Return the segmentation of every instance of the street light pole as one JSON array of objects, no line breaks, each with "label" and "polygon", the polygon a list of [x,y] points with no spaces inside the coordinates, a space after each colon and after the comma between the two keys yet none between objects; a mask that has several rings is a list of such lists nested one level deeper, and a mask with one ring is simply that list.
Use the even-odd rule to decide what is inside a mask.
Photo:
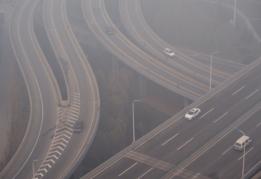
[{"label": "street light pole", "polygon": [[213,53],[210,57],[210,77],[209,86],[209,90],[210,92],[212,87],[212,83],[213,69]]},{"label": "street light pole", "polygon": [[135,132],[135,103],[142,101],[138,99],[134,99],[132,102],[132,143],[134,143],[136,139]]},{"label": "street light pole", "polygon": [[[245,152],[246,144],[244,144],[243,148],[243,152],[242,165],[242,170],[241,179],[244,179],[245,163]],[[243,135],[245,135],[245,132],[239,129],[237,130]]]},{"label": "street light pole", "polygon": [[233,17],[233,22],[232,20],[234,27],[236,25],[237,13],[237,0],[234,0],[234,4]]},{"label": "street light pole", "polygon": [[209,70],[210,68],[209,77],[209,90],[210,92],[212,88],[212,84],[213,72],[213,59],[215,54],[219,53],[219,51],[215,51],[211,53],[210,56],[210,65]]},{"label": "street light pole", "polygon": [[243,158],[242,161],[243,159],[242,164],[242,174],[241,177],[242,175],[241,179],[244,179],[245,163],[245,151],[246,145],[244,144],[243,154]]}]

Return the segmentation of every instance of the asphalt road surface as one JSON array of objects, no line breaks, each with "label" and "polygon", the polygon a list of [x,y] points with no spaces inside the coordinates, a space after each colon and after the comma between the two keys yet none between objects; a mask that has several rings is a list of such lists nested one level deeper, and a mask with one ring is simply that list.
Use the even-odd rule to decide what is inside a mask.
[{"label": "asphalt road surface", "polygon": [[[257,158],[253,161],[247,160],[248,164],[246,170],[250,169],[261,156],[255,156],[258,151],[259,147],[258,137],[260,124],[260,119],[257,117],[260,112],[261,88],[260,74],[261,65],[259,64],[253,69],[241,77],[241,79],[234,82],[226,82],[231,84],[202,103],[196,106],[202,110],[200,115],[195,119],[191,121],[184,119],[183,115],[179,115],[166,125],[162,124],[159,128],[154,130],[131,146],[92,171],[83,178],[174,178],[209,178],[214,174],[228,179],[235,175],[235,179],[241,174],[241,170],[240,166],[242,153],[232,150],[227,149],[232,146],[236,139],[242,135],[237,129],[241,129],[253,139],[252,147],[247,148],[247,158]],[[225,159],[226,166],[223,164]]]}]

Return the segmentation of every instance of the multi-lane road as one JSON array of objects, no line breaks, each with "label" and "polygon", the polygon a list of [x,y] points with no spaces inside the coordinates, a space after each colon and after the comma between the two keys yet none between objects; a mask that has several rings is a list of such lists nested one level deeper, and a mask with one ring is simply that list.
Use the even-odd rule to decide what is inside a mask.
[{"label": "multi-lane road", "polygon": [[[57,56],[68,61],[66,66],[60,66],[65,69],[66,81],[68,93],[68,101],[63,101],[59,85],[58,86],[57,77],[51,67],[50,61],[57,59],[46,59],[46,55],[42,50],[35,33],[35,22],[36,8],[40,6],[40,1],[25,0],[23,1],[13,2],[15,6],[9,24],[10,40],[20,68],[22,72],[27,88],[30,102],[30,117],[27,129],[24,138],[12,159],[1,172],[1,178],[34,178],[36,179],[45,177],[58,178],[65,178],[69,176],[89,147],[94,136],[98,122],[100,108],[99,93],[95,77],[91,68],[84,54],[79,52],[81,50],[77,44],[69,34],[63,34],[71,38],[69,42],[62,42],[59,47],[63,49],[63,45],[67,47],[64,52],[59,51]],[[66,23],[64,19],[66,13],[64,1],[56,1],[60,11],[55,12],[52,2],[48,0],[47,4],[48,12],[52,8],[50,13],[58,13],[62,20]],[[79,120],[83,122],[83,128],[80,134],[74,135],[74,123]],[[65,28],[62,26],[68,33],[69,25],[68,22]],[[50,32],[48,28],[46,26],[46,31]],[[60,37],[55,34],[58,40]],[[49,15],[44,18],[49,18]],[[73,47],[70,47],[71,43]]]},{"label": "multi-lane road", "polygon": [[255,165],[256,161],[260,160],[261,156],[256,155],[260,150],[258,138],[260,134],[260,120],[258,116],[261,110],[261,89],[260,76],[261,62],[259,58],[256,64],[252,64],[250,68],[244,73],[241,73],[240,78],[229,81],[204,99],[195,103],[191,107],[198,106],[202,111],[198,118],[192,121],[184,120],[184,114],[187,108],[171,119],[164,123],[129,147],[124,150],[82,178],[183,178],[210,178],[214,174],[224,179],[237,178],[241,173],[240,167],[242,162],[242,153],[231,149],[234,142],[242,135],[238,129],[242,130],[254,140],[253,144],[247,149],[246,172]]},{"label": "multi-lane road", "polygon": [[[54,125],[54,122],[56,118],[56,106],[58,97],[53,82],[53,77],[45,63],[45,59],[35,37],[32,33],[32,27],[28,22],[32,21],[33,8],[27,8],[30,7],[34,7],[36,4],[29,0],[21,2],[17,2],[17,6],[13,9],[14,13],[9,21],[9,34],[11,43],[26,84],[28,92],[30,104],[30,116],[25,135],[13,157],[1,172],[1,178],[14,178],[19,176],[29,164],[30,168],[27,174],[31,174],[31,160],[32,161],[40,140],[42,139],[41,133],[47,128]],[[44,144],[47,141],[43,141]]]},{"label": "multi-lane road", "polygon": [[[168,47],[175,51],[177,58],[174,59],[183,65],[189,70],[199,75],[202,75],[202,78],[208,82],[209,80],[209,67],[210,55],[195,52],[191,52],[177,48],[171,45],[158,36],[150,27],[147,23],[143,14],[142,5],[143,3],[139,0],[127,1],[129,0],[123,0],[118,2],[119,4],[119,10],[121,17],[121,21],[124,26],[126,30],[141,47],[149,53],[163,61],[167,60],[163,52],[164,48]],[[241,64],[227,60],[220,59],[214,57],[213,64],[213,79],[216,79],[216,84],[212,84],[214,86],[221,82],[228,76],[239,70],[243,67]],[[214,56],[219,55],[217,51]],[[173,65],[175,65],[172,60]]]},{"label": "multi-lane road", "polygon": [[[129,40],[116,26],[112,21],[107,11],[105,6],[105,2],[101,0],[97,1],[92,1],[88,0],[86,1],[82,1],[82,9],[86,22],[93,33],[103,44],[108,50],[114,54],[122,61],[135,70],[164,87],[165,87],[175,92],[194,100],[206,93],[209,89],[209,82],[205,78],[206,70],[204,74],[200,73],[195,75],[195,72],[191,70],[192,69],[187,66],[191,66],[191,63],[187,63],[182,59],[179,60],[175,59],[171,59],[165,56],[165,57],[169,63],[171,60],[171,65],[165,61],[163,61],[147,53],[141,49]],[[219,72],[219,78],[227,78],[229,75],[222,76],[223,72]],[[215,76],[213,81],[217,80]]]},{"label": "multi-lane road", "polygon": [[[177,55],[174,60],[162,54],[162,49],[168,45],[160,39],[145,35],[141,42],[147,44],[145,48],[135,44],[125,36],[113,22],[108,14],[104,0],[79,0],[85,20],[93,34],[100,40],[107,49],[132,68],[162,86],[189,98],[197,101],[115,156],[88,174],[83,178],[181,178],[207,178],[216,177],[227,178],[240,177],[240,169],[242,161],[242,153],[234,151],[231,146],[236,139],[242,135],[238,129],[242,130],[254,140],[258,137],[261,125],[258,117],[261,112],[260,102],[261,96],[260,72],[261,67],[260,60],[250,65],[225,83],[207,95],[199,99],[203,95],[209,90],[208,72],[205,58],[198,61],[181,51],[177,51]],[[25,136],[14,156],[0,174],[0,178],[67,178],[79,163],[90,145],[95,133],[98,122],[100,106],[99,92],[96,80],[87,58],[77,40],[67,17],[67,0],[24,0],[15,2],[14,12],[9,22],[10,38],[17,60],[25,81],[30,101],[30,117]],[[128,8],[134,7],[138,12],[132,15],[142,15],[138,0],[121,2],[123,20],[127,17],[126,24],[137,39],[144,35],[137,33],[136,29],[144,29],[146,23],[137,21],[138,16],[132,16]],[[56,58],[49,60],[42,50],[35,33],[35,18],[36,14],[42,18],[46,34]],[[232,63],[223,71],[222,67],[226,62],[220,62],[213,71],[213,82],[215,86],[229,77],[242,66]],[[246,174],[260,158],[258,154],[261,143],[255,140],[246,152]],[[50,61],[57,60],[62,69],[66,85],[68,99],[63,101],[61,90]],[[201,108],[202,112],[200,116],[192,122],[184,119],[184,112],[194,106]],[[83,121],[83,131],[75,136],[74,125],[78,120]],[[149,28],[144,32],[150,32]],[[133,22],[135,28],[131,27]]]},{"label": "multi-lane road", "polygon": [[[56,51],[56,58],[67,61],[70,69],[71,81],[69,81],[70,99],[72,105],[75,100],[75,105],[68,107],[70,111],[67,115],[73,119],[83,121],[83,130],[81,133],[71,137],[70,144],[66,147],[66,151],[55,164],[55,170],[45,167],[51,171],[44,177],[49,178],[65,178],[72,174],[73,169],[78,165],[89,147],[95,134],[99,119],[100,103],[99,92],[95,77],[86,57],[75,37],[67,18],[66,1],[64,0],[48,0],[43,2],[43,17],[46,31],[52,46]],[[49,156],[53,150],[49,150]],[[41,171],[41,167],[39,167],[39,172]],[[78,110],[74,110],[75,106]],[[44,166],[44,162],[42,162],[42,166]],[[46,158],[48,161],[48,156]]]},{"label": "multi-lane road", "polygon": [[[143,142],[144,149],[136,151],[132,147],[139,144],[133,145],[117,155],[103,165],[102,165],[85,177],[110,178],[115,178],[119,177],[128,178],[132,178],[139,177],[139,172],[136,171],[143,171],[140,176],[144,177],[147,172],[150,173],[155,169],[157,174],[157,169],[164,170],[159,176],[156,174],[148,175],[148,178],[157,178],[165,175],[169,170],[170,172],[165,178],[171,178],[176,169],[182,168],[186,161],[190,159],[189,156],[195,152],[195,155],[203,151],[203,153],[197,157],[199,157],[209,150],[209,149],[201,151],[199,146],[205,146],[204,144],[212,143],[220,141],[214,137],[219,137],[219,131],[229,125],[230,128],[222,132],[230,132],[234,130],[234,126],[241,125],[241,121],[236,121],[245,111],[242,110],[250,110],[253,104],[257,102],[258,98],[254,98],[254,100],[247,105],[248,101],[241,100],[236,94],[245,90],[246,93],[244,99],[248,99],[258,93],[260,89],[252,89],[251,85],[256,84],[259,78],[255,78],[255,81],[248,77],[248,81],[252,81],[248,90],[246,90],[245,86],[239,83],[239,88],[232,92],[231,99],[227,97],[230,95],[223,92],[221,96],[215,97],[209,102],[204,102],[201,107],[205,113],[200,118],[199,122],[195,123],[196,126],[189,127],[194,123],[189,124],[185,124],[189,121],[179,120],[180,121],[184,121],[175,123],[175,127],[168,129],[160,127],[158,128],[163,134],[159,133],[160,137],[156,139],[158,143],[154,141],[151,133],[147,135],[143,138]],[[120,40],[122,40],[124,35],[114,26],[108,15],[103,1],[83,1],[83,13],[85,14],[86,22],[92,30],[103,43],[106,47],[106,44],[111,43],[110,47],[116,44],[120,44]],[[200,177],[200,171],[187,171],[185,175],[196,177]],[[176,138],[177,144],[161,150],[160,146],[164,146]],[[106,34],[106,28],[113,29],[113,34]],[[155,162],[161,163],[165,167],[159,166],[155,166]],[[226,119],[225,122],[219,123],[222,118]],[[184,147],[188,146],[183,154],[182,152]],[[124,46],[123,42],[122,45],[114,48],[116,49]],[[234,90],[234,88],[230,86],[225,91],[230,89]],[[232,112],[228,112],[224,109],[230,109]],[[173,148],[177,150],[179,152],[174,153]],[[122,14],[127,12],[126,9],[122,11]],[[151,155],[150,151],[155,152]],[[162,83],[160,81],[156,80],[158,83]],[[180,135],[181,131],[182,130],[183,135]],[[167,134],[168,138],[164,140]],[[201,138],[198,140],[195,138],[197,137]],[[170,161],[167,161],[171,158],[174,158]],[[132,59],[133,63],[136,59]],[[162,73],[159,71],[155,70],[156,72]],[[129,175],[127,171],[131,171]],[[207,118],[206,121],[202,119]],[[155,128],[154,132],[158,130]],[[234,144],[232,140],[231,145]],[[129,55],[133,55],[134,52]],[[146,169],[146,164],[148,168]]]}]

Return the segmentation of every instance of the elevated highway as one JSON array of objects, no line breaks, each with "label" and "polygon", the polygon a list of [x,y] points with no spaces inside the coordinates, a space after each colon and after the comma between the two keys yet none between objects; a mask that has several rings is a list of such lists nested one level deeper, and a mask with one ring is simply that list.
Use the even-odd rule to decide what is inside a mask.
[{"label": "elevated highway", "polygon": [[34,36],[32,27],[29,21],[32,20],[33,10],[35,3],[29,0],[24,1],[19,1],[14,8],[12,16],[8,19],[9,27],[9,36],[13,50],[27,87],[30,104],[30,115],[27,128],[24,137],[15,153],[5,168],[1,171],[0,178],[18,178],[22,172],[26,170],[28,175],[32,175],[31,161],[35,159],[35,153],[39,148],[40,141],[43,139],[42,132],[53,125],[56,118],[56,107],[59,96],[55,88],[54,80],[52,74],[49,73],[49,69],[45,61],[45,58]]},{"label": "elevated highway", "polygon": [[[144,75],[148,78],[172,91],[180,94],[194,100],[206,93],[209,89],[209,82],[206,82],[206,80],[202,79],[202,75],[195,74],[194,71],[192,72],[182,65],[177,63],[175,65],[171,66],[158,59],[157,59],[146,53],[139,48],[124,36],[120,31],[114,24],[110,18],[105,7],[104,1],[101,0],[97,1],[92,1],[88,0],[86,1],[82,1],[82,9],[86,22],[91,30],[107,49],[115,55],[122,61],[135,70]],[[221,74],[223,72],[216,72]]]},{"label": "elevated highway", "polygon": [[[47,33],[50,42],[55,53],[56,59],[60,60],[60,64],[65,64],[66,69],[65,70],[69,88],[69,105],[60,109],[58,121],[64,125],[57,126],[52,142],[44,159],[38,167],[34,176],[35,179],[44,178],[59,178],[63,179],[69,177],[72,173],[74,169],[81,161],[90,145],[95,134],[99,119],[100,103],[99,92],[95,76],[87,59],[73,33],[67,18],[66,4],[66,0],[47,0],[42,3],[44,27]],[[77,121],[83,122],[83,129],[80,134],[75,135],[73,127]]]},{"label": "elevated highway", "polygon": [[[92,141],[97,125],[99,114],[99,96],[97,84],[91,68],[85,55],[71,30],[71,26],[67,19],[66,0],[47,0],[42,2],[38,0],[25,0],[18,3],[10,24],[10,37],[17,59],[20,68],[24,77],[30,99],[31,113],[28,127],[25,137],[15,155],[0,175],[3,178],[67,178],[79,163]],[[254,138],[258,136],[259,123],[257,117],[260,111],[261,88],[259,82],[261,65],[259,60],[254,63],[222,85],[190,106],[199,106],[203,112],[199,119],[194,121],[185,121],[183,116],[187,108],[117,155],[87,175],[86,178],[141,178],[162,177],[169,178],[190,177],[207,178],[213,173],[218,173],[218,175],[228,177],[239,168],[240,156],[227,149],[229,143],[239,136],[235,133],[235,128],[242,128]],[[167,64],[142,51],[126,38],[113,23],[107,13],[103,0],[82,0],[82,8],[86,22],[94,34],[108,49],[125,63],[142,74],[163,86],[193,100],[197,99],[208,91],[208,81],[203,78],[205,72],[198,76],[191,73],[181,64],[176,64],[175,69]],[[63,103],[56,79],[36,39],[33,27],[34,22],[33,17],[37,5],[42,5],[44,24],[50,42],[57,58],[67,65],[62,67],[65,72],[69,93],[69,101]],[[220,153],[229,155],[231,167],[236,166],[234,171],[228,171],[224,168],[222,172],[214,170],[221,165],[225,158],[213,159],[213,166],[204,165],[200,168],[193,163],[201,159],[203,164],[208,159],[207,154],[216,155]],[[84,121],[83,133],[75,135],[73,131],[74,123],[79,120]],[[257,148],[250,147],[248,153],[250,158],[259,152]],[[223,72],[217,72],[218,76],[214,78],[214,83],[218,84]],[[107,28],[112,29],[113,34],[108,33]],[[238,93],[243,98],[237,98]],[[254,144],[260,146],[259,141]],[[222,119],[225,123],[219,123]]]},{"label": "elevated highway", "polygon": [[[260,79],[261,59],[250,65],[214,90],[209,94],[203,97],[137,141],[83,177],[83,179],[92,178],[158,178],[210,178],[220,176],[222,179],[239,178],[241,172],[240,167],[242,163],[242,153],[232,150],[232,146],[236,139],[243,135],[238,131],[242,130],[255,141],[252,146],[247,149],[247,162],[246,173],[259,161],[261,156],[256,154],[260,151],[260,141],[258,141],[258,135],[260,135],[260,121],[258,117],[261,110],[261,88]],[[184,115],[187,110],[193,107],[199,107],[202,111],[199,117],[192,121],[184,120]]]},{"label": "elevated highway", "polygon": [[[65,60],[68,60],[68,64],[60,68],[65,68],[67,84],[69,93],[68,101],[63,101],[60,89],[55,76],[49,63],[41,49],[34,30],[34,16],[36,12],[36,8],[41,1],[26,0],[17,2],[12,16],[9,22],[9,32],[11,43],[26,84],[30,100],[30,117],[27,130],[22,142],[13,157],[5,168],[1,171],[0,178],[12,179],[17,178],[32,178],[36,179],[43,178],[65,178],[69,176],[87,150],[94,136],[98,122],[99,114],[99,92],[95,78],[87,60],[83,61],[83,55],[77,51],[67,58],[66,54],[59,54],[61,56],[65,55]],[[81,133],[77,135],[74,134],[74,124],[78,121],[83,121],[83,128]],[[58,6],[62,15],[64,15],[66,6],[61,2]],[[53,6],[51,6],[53,13],[54,11]],[[66,51],[70,53],[72,49]],[[48,8],[51,4],[47,4]]]},{"label": "elevated highway", "polygon": [[[207,82],[209,81],[209,71],[210,55],[195,52],[182,49],[176,47],[171,45],[158,36],[150,27],[147,23],[143,14],[142,9],[142,0],[136,0],[130,1],[126,0],[118,1],[119,5],[119,9],[122,21],[122,23],[127,31],[138,45],[146,51],[156,57],[162,61],[167,61],[166,56],[162,53],[166,47],[173,49],[175,52],[177,57],[171,61],[177,61],[188,69],[196,74],[202,74],[202,78]],[[234,73],[240,70],[244,65],[232,61],[221,59],[214,56],[218,53],[214,54],[213,65],[214,70],[213,77],[215,79],[217,79],[216,85]]]},{"label": "elevated highway", "polygon": [[[158,178],[163,177],[167,178],[182,177],[188,178],[192,177],[199,178],[209,178],[210,173],[201,173],[197,170],[187,169],[192,163],[218,144],[223,138],[244,125],[258,110],[259,104],[255,106],[260,100],[260,86],[257,86],[259,76],[258,71],[260,67],[260,59],[256,63],[252,64],[229,80],[214,91],[195,102],[191,107],[195,106],[200,107],[204,111],[198,120],[190,122],[184,119],[183,117],[188,108],[178,114],[124,150],[82,178]],[[113,25],[105,9],[104,1],[82,1],[83,12],[87,23],[91,29],[101,41],[109,49],[119,57],[128,56],[132,56],[124,54],[132,50],[129,48],[120,48],[130,42],[124,40],[124,44],[120,41],[126,37]],[[136,62],[131,57],[126,63],[131,66],[139,72],[145,75],[146,69],[138,70],[146,63],[138,63],[142,66],[133,66],[130,61]],[[160,79],[150,77],[149,78],[170,89],[163,83],[164,77]],[[108,27],[112,28],[113,34],[105,33]],[[244,93],[240,99],[237,95],[240,92]],[[223,118],[225,122],[219,123]],[[153,61],[154,65],[159,62]],[[122,46],[115,46],[120,43]]]}]

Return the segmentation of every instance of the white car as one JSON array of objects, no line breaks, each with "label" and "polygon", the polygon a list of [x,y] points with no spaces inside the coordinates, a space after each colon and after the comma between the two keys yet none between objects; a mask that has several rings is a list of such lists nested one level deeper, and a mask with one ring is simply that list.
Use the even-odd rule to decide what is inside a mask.
[{"label": "white car", "polygon": [[170,57],[174,57],[176,55],[174,51],[173,50],[169,48],[165,48],[163,51],[164,53]]},{"label": "white car", "polygon": [[233,146],[234,150],[242,151],[245,149],[243,148],[249,146],[249,145],[252,141],[249,136],[244,135],[242,136],[237,140]]},{"label": "white car", "polygon": [[185,115],[185,118],[189,120],[191,120],[200,114],[201,110],[198,108],[194,108],[190,109]]}]

